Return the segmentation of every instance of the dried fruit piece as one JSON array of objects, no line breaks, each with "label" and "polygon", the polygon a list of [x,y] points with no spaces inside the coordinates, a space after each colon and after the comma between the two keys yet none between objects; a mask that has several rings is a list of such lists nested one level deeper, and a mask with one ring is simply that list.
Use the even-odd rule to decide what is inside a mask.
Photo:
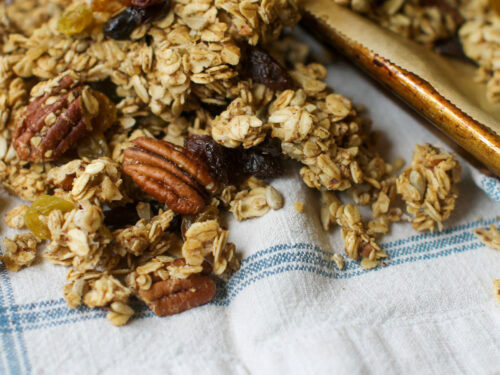
[{"label": "dried fruit piece", "polygon": [[185,139],[185,147],[207,163],[213,177],[217,179],[222,185],[237,184],[241,182],[245,177],[252,176],[260,178],[269,178],[278,176],[282,174],[283,170],[281,163],[281,150],[280,145],[273,140],[267,141],[267,140],[255,147],[248,149],[239,148],[235,149],[226,148],[217,143],[209,135],[193,135]]},{"label": "dried fruit piece", "polygon": [[26,213],[25,222],[26,227],[39,238],[44,239],[50,239],[50,233],[46,224],[41,220],[40,216],[48,216],[52,210],[59,210],[63,212],[68,212],[75,208],[73,203],[58,197],[46,195],[41,195],[38,199],[34,201]]},{"label": "dried fruit piece", "polygon": [[283,172],[281,163],[281,159],[273,156],[260,153],[257,150],[249,149],[241,152],[239,161],[241,165],[244,176],[254,176],[262,179],[280,176]]},{"label": "dried fruit piece", "polygon": [[135,6],[131,6],[109,19],[105,24],[103,29],[103,33],[110,38],[118,40],[127,40],[135,28],[141,25],[149,23],[162,18],[167,14],[170,8],[170,0],[164,0],[160,2],[147,7]]},{"label": "dried fruit piece", "polygon": [[107,157],[110,151],[106,140],[102,133],[93,133],[82,141],[77,148],[77,153],[80,158],[96,159],[100,157]]},{"label": "dried fruit piece", "polygon": [[[98,133],[101,133],[105,131],[113,125],[117,118],[117,109],[114,103],[103,93],[93,89],[88,91],[83,90],[82,94],[85,94],[87,92],[93,95],[97,101],[99,106],[99,111],[96,116],[92,121],[93,130]],[[85,100],[85,96],[82,98]]]},{"label": "dried fruit piece", "polygon": [[188,150],[184,148],[165,141],[140,136],[133,141],[134,146],[124,150],[124,172],[131,176],[140,188],[160,201],[166,203],[174,212],[186,214],[199,212],[205,206],[204,199],[204,190],[213,193],[217,188],[216,182],[210,174],[207,166],[204,161],[197,157]]},{"label": "dried fruit piece", "polygon": [[75,8],[64,13],[58,21],[57,27],[59,31],[69,36],[79,34],[81,33],[91,25],[93,21],[93,15],[91,9],[84,5],[80,5]]},{"label": "dried fruit piece", "polygon": [[186,232],[192,224],[198,222],[202,222],[210,220],[218,220],[219,216],[219,211],[217,207],[213,206],[206,206],[202,211],[195,215],[183,215],[181,225],[181,234],[185,240],[185,234]]},{"label": "dried fruit piece", "polygon": [[294,84],[293,80],[285,68],[284,68],[266,52],[260,48],[248,46],[246,49],[246,59],[243,66],[244,74],[248,74],[253,81],[264,84],[271,89],[281,91],[294,88]]},{"label": "dried fruit piece", "polygon": [[147,290],[140,289],[138,293],[140,298],[147,304],[156,315],[161,316],[173,315],[201,305],[206,303],[213,299],[216,289],[215,282],[207,276],[199,276],[193,275],[186,279],[170,279],[156,282]]},{"label": "dried fruit piece", "polygon": [[185,147],[206,163],[210,170],[212,176],[218,180],[221,184],[226,185],[230,183],[233,179],[230,173],[238,173],[239,171],[234,164],[236,160],[235,158],[231,158],[230,149],[224,147],[217,143],[209,135],[193,135],[185,139]]},{"label": "dried fruit piece", "polygon": [[104,222],[105,226],[112,230],[125,227],[130,225],[134,225],[140,219],[137,213],[135,204],[132,203],[125,206],[120,206],[109,209],[103,211],[104,215]]}]

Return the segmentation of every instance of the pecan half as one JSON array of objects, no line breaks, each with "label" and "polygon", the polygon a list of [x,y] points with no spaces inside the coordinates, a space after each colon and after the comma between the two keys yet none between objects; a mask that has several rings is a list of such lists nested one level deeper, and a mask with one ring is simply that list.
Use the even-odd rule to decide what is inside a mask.
[{"label": "pecan half", "polygon": [[37,162],[55,160],[66,152],[88,133],[92,129],[100,126],[102,121],[109,122],[109,112],[114,106],[104,94],[93,90],[88,86],[80,84],[73,76],[68,74],[59,79],[58,85],[30,103],[14,129],[12,141],[19,157],[23,160]]},{"label": "pecan half", "polygon": [[167,204],[174,212],[184,214],[197,213],[205,206],[204,191],[215,192],[217,186],[205,162],[200,159],[188,150],[184,148],[165,141],[140,136],[133,141],[134,146],[126,149],[124,153],[124,172],[132,177],[142,190],[153,196],[158,200]]},{"label": "pecan half", "polygon": [[170,279],[156,282],[147,290],[139,290],[139,296],[150,308],[156,315],[160,316],[173,315],[206,303],[212,300],[215,295],[216,287],[214,281],[206,276],[200,276],[194,275],[184,279]]}]

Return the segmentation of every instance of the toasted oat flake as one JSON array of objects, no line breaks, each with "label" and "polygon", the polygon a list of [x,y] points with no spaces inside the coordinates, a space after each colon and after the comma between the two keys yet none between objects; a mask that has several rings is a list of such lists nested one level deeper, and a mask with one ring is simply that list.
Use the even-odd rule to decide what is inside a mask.
[{"label": "toasted oat flake", "polygon": [[497,227],[492,223],[488,229],[478,228],[474,230],[474,234],[487,246],[493,249],[500,250],[500,232]]},{"label": "toasted oat flake", "polygon": [[345,267],[345,263],[343,257],[339,254],[334,254],[331,258],[335,263],[337,267],[339,270],[343,270]]},{"label": "toasted oat flake", "polygon": [[380,264],[380,260],[365,258],[361,261],[361,266],[365,269],[369,270],[378,267]]},{"label": "toasted oat flake", "polygon": [[[234,197],[230,203],[230,207],[229,211],[232,212],[237,220],[241,221],[252,218],[261,217],[268,213],[271,207],[269,200],[276,207],[280,206],[279,198],[274,192],[270,193],[268,189],[273,187],[268,186],[262,181],[255,178],[251,178],[245,182],[244,186],[246,188],[238,192]],[[282,195],[276,191],[277,195]]]}]

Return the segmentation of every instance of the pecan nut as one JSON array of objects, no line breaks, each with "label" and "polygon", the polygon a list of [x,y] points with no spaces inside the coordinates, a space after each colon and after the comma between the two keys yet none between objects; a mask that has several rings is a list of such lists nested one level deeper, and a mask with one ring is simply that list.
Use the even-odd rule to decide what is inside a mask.
[{"label": "pecan nut", "polygon": [[93,90],[88,86],[80,84],[74,76],[68,74],[57,79],[57,85],[48,92],[31,102],[16,125],[13,133],[12,142],[20,159],[33,162],[49,161],[57,159],[72,147],[92,129],[100,126],[100,122],[107,122],[112,121],[109,116],[110,110],[115,107],[104,94]]},{"label": "pecan nut", "polygon": [[194,275],[184,279],[170,279],[156,282],[147,290],[139,290],[139,296],[150,308],[156,315],[161,316],[173,315],[209,302],[214,298],[216,289],[215,282],[207,276],[202,276]]},{"label": "pecan nut", "polygon": [[165,141],[140,136],[133,141],[134,146],[125,150],[123,166],[126,174],[130,175],[141,189],[158,200],[167,204],[175,213],[187,214],[199,213],[205,205],[204,195],[208,192],[213,193],[217,188],[215,180],[211,175],[205,162],[188,150],[184,148]]}]

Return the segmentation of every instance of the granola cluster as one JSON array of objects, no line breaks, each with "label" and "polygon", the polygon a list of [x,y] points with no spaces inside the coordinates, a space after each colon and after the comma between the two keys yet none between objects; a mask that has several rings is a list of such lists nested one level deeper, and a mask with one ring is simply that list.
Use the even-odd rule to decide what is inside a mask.
[{"label": "granola cluster", "polygon": [[441,232],[443,228],[443,221],[448,219],[455,206],[455,202],[458,196],[458,191],[456,185],[459,181],[461,169],[455,157],[451,154],[438,149],[428,144],[421,146],[417,145],[411,164],[398,178],[396,185],[397,191],[406,203],[407,211],[413,216],[412,223],[413,227],[418,230],[428,230],[433,231],[436,225]]},{"label": "granola cluster", "polygon": [[0,259],[5,265],[8,270],[16,272],[20,270],[21,268],[30,266],[35,260],[37,251],[37,247],[40,241],[36,236],[30,233],[17,234],[14,239],[4,238],[4,252],[3,256],[0,256]]},{"label": "granola cluster", "polygon": [[[125,325],[135,313],[130,305],[131,297],[139,298],[160,316],[175,314],[208,302],[215,296],[216,279],[228,280],[241,261],[222,218],[229,211],[238,221],[256,218],[283,207],[286,199],[269,181],[283,173],[283,158],[297,161],[304,184],[322,192],[321,222],[326,231],[336,224],[341,227],[346,255],[368,269],[376,267],[388,256],[377,242],[404,213],[395,200],[398,192],[403,195],[418,230],[440,228],[454,206],[459,169],[454,157],[426,145],[419,148],[410,170],[398,178],[396,172],[404,163],[389,164],[377,153],[368,121],[351,101],[326,86],[326,67],[309,59],[306,46],[289,36],[281,36],[282,28],[296,24],[299,14],[294,0],[175,0],[169,1],[36,0],[0,4],[0,178],[6,190],[32,203],[20,206],[6,214],[7,225],[31,231],[6,240],[2,260],[9,270],[17,271],[35,261],[37,244],[44,240],[44,259],[70,268],[63,293],[70,307],[84,306],[107,309],[111,324]],[[424,182],[421,195],[411,195],[416,172]],[[28,5],[34,8],[33,19],[23,24]],[[343,257],[336,253],[332,259],[340,269],[344,268]],[[304,215],[309,212],[301,201],[293,207]],[[372,217],[363,217],[358,206],[367,206]]]}]

